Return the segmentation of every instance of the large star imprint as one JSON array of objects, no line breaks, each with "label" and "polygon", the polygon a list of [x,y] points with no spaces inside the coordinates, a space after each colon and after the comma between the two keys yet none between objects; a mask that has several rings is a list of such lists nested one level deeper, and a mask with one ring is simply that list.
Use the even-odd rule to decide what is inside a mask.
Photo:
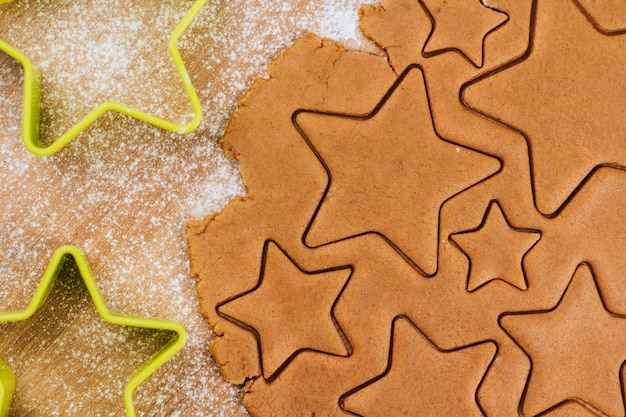
[{"label": "large star imprint", "polygon": [[525,56],[517,64],[503,70],[498,70],[465,89],[464,98],[470,106],[521,131],[526,135],[529,145],[536,206],[545,215],[554,214],[594,168],[600,165],[626,166],[626,148],[623,141],[626,136],[626,69],[626,35],[607,36],[599,32],[572,0],[534,0],[530,46]]},{"label": "large star imprint", "polygon": [[388,369],[381,375],[357,388],[353,393],[344,398],[343,407],[359,415],[370,417],[405,416],[420,416],[441,417],[458,416],[471,417],[484,415],[477,401],[477,391],[485,374],[497,351],[495,344],[488,342],[449,351],[440,350],[406,319],[398,318],[394,322]]},{"label": "large star imprint", "polygon": [[614,314],[605,308],[590,267],[583,265],[578,267],[563,297],[553,309],[543,312],[532,312],[502,316],[501,324],[527,354],[532,362],[531,372],[527,382],[523,406],[526,415],[535,415],[567,400],[580,400],[611,416],[623,416],[625,412],[621,378],[622,367],[626,358],[626,317]]},{"label": "large star imprint", "polygon": [[508,16],[493,8],[486,6],[479,0],[465,0],[452,2],[447,0],[419,0],[432,22],[433,27],[423,51],[424,55],[428,57],[442,52],[455,51],[467,58],[473,65],[480,68],[483,63],[483,51],[485,38],[492,32],[508,21]]},{"label": "large star imprint", "polygon": [[351,349],[333,313],[335,303],[343,291],[351,274],[351,269],[347,267],[311,272],[302,271],[275,242],[268,241],[265,245],[259,282],[256,288],[218,306],[218,313],[255,333],[260,346],[261,366],[264,377],[268,380],[274,379],[278,374],[298,353],[307,350],[344,356],[349,354]]},{"label": "large star imprint", "polygon": [[457,244],[470,260],[470,269],[467,287],[468,291],[473,291],[491,281],[498,279],[508,283],[522,290],[527,289],[527,283],[522,264],[523,257],[537,242],[540,238],[540,233],[535,230],[516,228],[509,223],[497,202],[493,201],[488,207],[481,224],[475,229],[452,235],[450,239]]},{"label": "large star imprint", "polygon": [[438,135],[433,125],[425,81],[421,69],[414,65],[404,73],[386,96],[372,112],[364,116],[355,116],[314,112],[302,112],[296,115],[297,125],[329,171],[329,185],[305,239],[307,244],[316,246],[374,231],[384,236],[424,274],[435,274],[437,266],[439,207],[449,198],[498,171],[501,163],[495,158],[452,143]]}]

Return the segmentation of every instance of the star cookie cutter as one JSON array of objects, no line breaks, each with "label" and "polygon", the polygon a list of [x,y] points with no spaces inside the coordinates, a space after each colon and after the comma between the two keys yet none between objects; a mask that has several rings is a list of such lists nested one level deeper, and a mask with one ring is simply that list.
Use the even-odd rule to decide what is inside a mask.
[{"label": "star cookie cutter", "polygon": [[[185,346],[187,337],[187,333],[183,326],[176,322],[116,313],[109,310],[97,286],[86,257],[77,246],[63,246],[55,251],[36,291],[27,308],[19,311],[0,312],[0,322],[10,322],[26,320],[33,316],[44,304],[66,260],[70,257],[74,259],[87,290],[100,316],[109,323],[116,325],[165,331],[173,333],[171,340],[149,359],[142,364],[132,375],[124,390],[124,400],[127,417],[136,417],[133,395],[134,390],[147,378]],[[12,368],[0,358],[0,417],[8,417],[16,379]]]},{"label": "star cookie cutter", "polygon": [[[181,134],[193,132],[200,124],[202,117],[202,106],[188,73],[177,46],[178,41],[184,32],[191,24],[208,0],[197,0],[171,34],[168,43],[169,50],[194,114],[193,118],[189,123],[182,125],[147,113],[118,102],[111,101],[100,104],[86,116],[50,144],[46,146],[42,146],[40,139],[41,82],[42,78],[40,70],[34,65],[28,57],[0,38],[0,50],[19,62],[24,69],[23,94],[22,137],[25,146],[30,152],[38,156],[49,156],[59,151],[106,112],[111,111],[118,112],[172,132]],[[12,0],[0,0],[0,5],[14,1]]]}]

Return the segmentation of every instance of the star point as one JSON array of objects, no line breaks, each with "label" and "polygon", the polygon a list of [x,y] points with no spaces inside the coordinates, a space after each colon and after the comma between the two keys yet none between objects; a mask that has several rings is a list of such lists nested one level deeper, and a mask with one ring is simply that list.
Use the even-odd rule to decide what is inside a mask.
[{"label": "star point", "polygon": [[578,266],[560,302],[552,310],[544,311],[506,314],[501,319],[501,325],[526,353],[533,364],[528,378],[526,394],[522,405],[526,415],[536,415],[567,400],[575,399],[580,400],[608,415],[625,415],[621,378],[622,365],[626,359],[626,317],[613,314],[605,308],[592,271],[588,265]]},{"label": "star point", "polygon": [[347,356],[350,350],[346,343],[345,336],[334,316],[334,304],[341,294],[351,275],[351,268],[345,267],[311,272],[303,271],[275,242],[267,241],[265,247],[259,282],[254,289],[218,306],[218,312],[227,318],[255,333],[260,346],[262,370],[265,378],[271,381],[299,352],[308,351],[322,352],[339,356]]},{"label": "star point", "polygon": [[601,32],[607,34],[613,34],[626,33],[626,2],[619,0],[605,0],[601,1],[589,0],[573,0],[584,12],[595,27]]},{"label": "star point", "polygon": [[368,116],[356,116],[309,112],[299,113],[296,121],[306,139],[329,170],[329,186],[313,219],[305,240],[308,245],[317,246],[367,233],[379,233],[401,252],[425,275],[435,274],[437,266],[439,211],[442,204],[451,197],[492,175],[500,169],[500,161],[492,156],[455,144],[439,136],[434,127],[425,82],[421,68],[414,65],[405,72],[378,106]]},{"label": "star point", "polygon": [[427,57],[449,51],[456,51],[470,61],[476,67],[480,69],[483,65],[483,53],[485,38],[492,32],[497,29],[508,21],[508,15],[493,8],[485,6],[480,0],[468,0],[451,2],[447,0],[420,0],[433,25],[430,35],[423,49],[423,54]]}]

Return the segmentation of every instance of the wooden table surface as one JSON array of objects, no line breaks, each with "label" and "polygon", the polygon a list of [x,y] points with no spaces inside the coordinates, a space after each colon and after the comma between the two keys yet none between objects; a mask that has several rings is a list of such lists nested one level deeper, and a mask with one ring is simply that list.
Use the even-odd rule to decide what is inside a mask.
[{"label": "wooden table surface", "polygon": [[[211,333],[199,311],[186,254],[185,220],[211,214],[245,191],[234,162],[224,157],[217,143],[238,100],[269,60],[308,29],[359,45],[363,38],[353,38],[358,1],[295,1],[209,1],[178,45],[204,108],[203,122],[197,132],[180,136],[122,115],[106,114],[55,156],[40,158],[27,153],[21,141],[22,67],[0,52],[0,253],[0,310],[18,310],[27,306],[54,251],[63,244],[79,245],[87,257],[109,308],[117,312],[180,321],[190,333],[187,346],[134,393],[139,416],[245,416],[240,400],[240,388],[225,384],[207,351]],[[194,1],[122,0],[61,1],[19,0],[0,6],[0,38],[20,49],[43,70],[42,140],[48,144],[99,103],[112,99],[178,122],[190,119],[190,109],[167,51],[167,37]],[[122,392],[130,374],[164,342],[165,334],[110,325],[100,319],[71,264],[67,266],[46,305],[31,320],[0,325],[0,356],[10,363],[17,375],[17,388],[11,411],[12,416],[91,415],[124,415]],[[353,14],[352,22],[336,17]]]}]

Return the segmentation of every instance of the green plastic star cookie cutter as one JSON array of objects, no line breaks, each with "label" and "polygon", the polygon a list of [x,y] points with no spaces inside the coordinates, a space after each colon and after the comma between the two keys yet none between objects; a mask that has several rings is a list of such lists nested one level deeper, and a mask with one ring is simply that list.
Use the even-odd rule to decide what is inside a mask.
[{"label": "green plastic star cookie cutter", "polygon": [[[99,291],[86,257],[77,246],[63,246],[55,251],[48,266],[34,295],[26,309],[18,311],[0,312],[0,322],[10,322],[27,320],[34,315],[45,302],[53,286],[58,275],[67,259],[73,258],[89,294],[99,314],[103,319],[111,324],[170,332],[172,336],[168,343],[164,346],[134,372],[124,390],[124,400],[127,417],[137,417],[132,393],[139,385],[186,345],[187,333],[183,326],[176,322],[172,321],[121,314],[110,311]],[[8,363],[0,358],[0,417],[7,417],[16,385],[16,378],[13,370]]]},{"label": "green plastic star cookie cutter", "polygon": [[[118,112],[167,130],[180,134],[192,132],[199,126],[202,118],[202,106],[192,83],[177,46],[178,41],[184,32],[191,24],[208,0],[197,0],[171,34],[168,45],[170,53],[192,108],[194,116],[191,121],[186,124],[179,124],[147,113],[117,102],[110,101],[101,104],[57,139],[47,146],[42,146],[40,139],[40,119],[42,79],[41,73],[28,57],[0,38],[0,50],[19,62],[23,68],[24,75],[23,92],[22,137],[25,147],[32,153],[39,156],[46,156],[51,155],[59,151],[106,112],[111,111]],[[12,2],[14,0],[0,0],[0,4]]]}]

